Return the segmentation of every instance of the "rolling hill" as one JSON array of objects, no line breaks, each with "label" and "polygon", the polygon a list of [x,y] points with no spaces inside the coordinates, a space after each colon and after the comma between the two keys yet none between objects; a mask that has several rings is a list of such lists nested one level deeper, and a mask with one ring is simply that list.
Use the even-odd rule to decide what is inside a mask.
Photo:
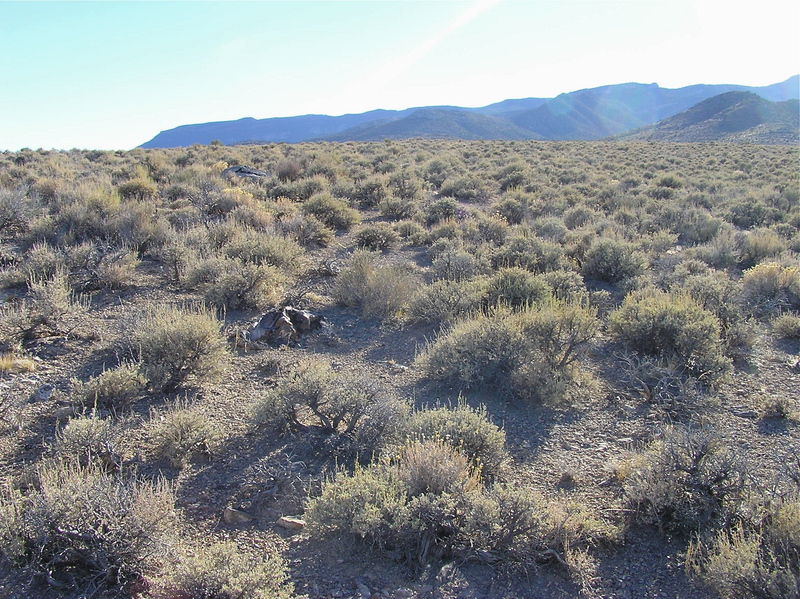
[{"label": "rolling hill", "polygon": [[653,141],[688,142],[743,142],[763,144],[800,144],[800,104],[797,99],[780,102],[771,102],[751,92],[728,92],[705,100],[686,111],[647,127],[622,135],[618,139]]}]

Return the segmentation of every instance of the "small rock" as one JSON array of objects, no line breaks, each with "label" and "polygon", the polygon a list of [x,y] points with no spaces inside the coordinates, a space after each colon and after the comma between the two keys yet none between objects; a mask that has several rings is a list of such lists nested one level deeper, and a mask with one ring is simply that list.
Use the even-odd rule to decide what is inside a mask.
[{"label": "small rock", "polygon": [[35,394],[37,399],[42,401],[47,400],[52,396],[55,389],[54,385],[48,384],[42,384],[37,390]]},{"label": "small rock", "polygon": [[629,437],[624,437],[622,438],[618,438],[616,442],[622,445],[630,445],[634,442],[633,438]]},{"label": "small rock", "polygon": [[357,592],[365,599],[371,598],[371,592],[369,588],[364,584],[360,582],[356,582],[356,588]]},{"label": "small rock", "polygon": [[250,179],[260,179],[269,176],[269,173],[255,168],[243,165],[235,165],[222,170],[221,177],[228,178],[238,177]]},{"label": "small rock", "polygon": [[226,507],[223,514],[223,520],[229,524],[237,524],[250,522],[254,520],[253,516],[243,511],[229,507]]},{"label": "small rock", "polygon": [[303,529],[306,525],[305,520],[297,518],[283,516],[279,518],[276,522],[277,525],[289,530],[299,530]]},{"label": "small rock", "polygon": [[753,410],[746,407],[735,407],[731,408],[731,412],[736,416],[742,418],[746,418],[751,419],[757,417],[757,413]]},{"label": "small rock", "polygon": [[54,415],[56,420],[61,420],[73,417],[77,414],[76,408],[72,406],[65,406],[57,409]]}]

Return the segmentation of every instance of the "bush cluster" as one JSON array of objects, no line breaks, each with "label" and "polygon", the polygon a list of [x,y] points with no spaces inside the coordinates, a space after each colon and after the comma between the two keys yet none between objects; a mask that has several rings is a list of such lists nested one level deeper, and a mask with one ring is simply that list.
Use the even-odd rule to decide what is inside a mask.
[{"label": "bush cluster", "polygon": [[654,288],[628,294],[619,309],[609,315],[609,328],[615,337],[635,352],[676,360],[695,378],[709,384],[714,384],[730,370],[730,360],[725,357],[720,336],[720,322],[714,314],[705,309],[687,294],[666,293]]},{"label": "bush cluster", "polygon": [[455,384],[468,388],[490,386],[516,396],[541,401],[557,401],[564,398],[577,375],[573,367],[600,328],[594,310],[584,305],[551,300],[535,307],[527,307],[514,312],[502,307],[458,321],[451,328],[425,347],[417,360],[419,365],[430,378]]},{"label": "bush cluster", "polygon": [[355,376],[351,373],[337,373],[327,361],[312,359],[296,365],[291,372],[279,379],[276,386],[264,395],[255,406],[254,418],[257,423],[279,428],[288,427],[297,430],[317,429],[326,435],[332,435],[367,453],[392,441],[402,428],[408,408],[405,403],[397,399],[385,388],[367,375]]},{"label": "bush cluster", "polygon": [[154,573],[166,553],[173,533],[173,494],[165,482],[151,483],[127,477],[111,475],[96,467],[80,468],[69,461],[44,463],[38,468],[36,488],[24,494],[15,491],[0,500],[0,549],[12,562],[25,565],[33,571],[50,579],[58,587],[79,594],[89,595],[135,582],[142,576]]},{"label": "bush cluster", "polygon": [[615,537],[613,528],[583,510],[548,502],[534,490],[501,486],[484,487],[466,457],[448,443],[433,441],[410,441],[400,449],[395,460],[358,469],[352,474],[341,472],[323,487],[322,494],[310,502],[306,514],[313,531],[321,535],[352,535],[417,569],[436,559],[494,554],[497,558],[532,564],[552,553],[561,554],[570,562],[575,551]]},{"label": "bush cluster", "polygon": [[332,293],[333,297],[340,303],[349,306],[360,307],[365,315],[383,318],[390,318],[402,310],[408,303],[418,285],[418,279],[406,265],[393,263],[381,264],[374,253],[363,251],[355,251],[349,263],[338,275]]},{"label": "bush cluster", "polygon": [[223,370],[228,356],[227,344],[221,332],[220,324],[214,314],[202,307],[196,308],[162,305],[150,309],[138,319],[133,328],[130,341],[130,352],[141,363],[140,371],[156,391],[173,391],[187,384],[195,384],[212,379]]},{"label": "bush cluster", "polygon": [[441,407],[417,410],[411,417],[406,426],[407,435],[411,438],[421,440],[437,440],[448,444],[462,453],[470,462],[471,467],[482,476],[490,480],[498,476],[508,457],[505,447],[505,432],[492,422],[485,407],[473,408],[461,400],[455,408]]}]

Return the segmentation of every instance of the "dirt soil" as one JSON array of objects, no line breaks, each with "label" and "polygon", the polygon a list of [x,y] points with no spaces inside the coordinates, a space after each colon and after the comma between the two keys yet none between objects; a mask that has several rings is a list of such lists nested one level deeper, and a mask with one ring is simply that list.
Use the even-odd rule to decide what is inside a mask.
[{"label": "dirt soil", "polygon": [[[339,372],[368,373],[419,405],[456,402],[460,391],[430,384],[413,366],[418,348],[437,333],[434,329],[365,320],[358,310],[338,307],[328,297],[331,280],[320,275],[312,287],[317,299],[300,301],[300,306],[325,316],[325,328],[303,337],[297,346],[257,350],[236,348],[224,378],[190,396],[225,433],[227,439],[210,457],[179,469],[149,462],[141,450],[147,443],[145,426],[151,406],[165,405],[173,398],[134,407],[122,456],[127,466],[137,465],[145,476],[163,472],[177,488],[177,509],[186,534],[202,541],[228,539],[251,551],[275,546],[286,559],[298,596],[311,599],[346,598],[557,598],[582,594],[563,566],[554,562],[523,573],[501,566],[463,560],[437,563],[415,573],[350,538],[316,541],[304,531],[290,532],[274,524],[283,515],[302,517],[305,497],[319,491],[322,479],[331,472],[334,456],[310,433],[275,435],[252,428],[249,406],[295,362],[312,352],[329,358]],[[587,363],[597,381],[573,407],[559,409],[521,404],[487,393],[463,393],[470,405],[485,404],[492,419],[504,428],[512,460],[502,476],[511,483],[531,485],[549,496],[566,496],[598,510],[603,517],[615,523],[625,516],[622,489],[614,476],[614,467],[661,434],[670,417],[620,382],[610,342],[600,343]],[[85,379],[112,365],[126,318],[149,305],[190,297],[173,288],[157,264],[142,262],[133,286],[120,293],[104,292],[94,297],[90,321],[83,322],[70,336],[35,340],[26,349],[37,361],[34,373],[6,374],[0,381],[0,393],[7,408],[1,442],[0,480],[18,480],[52,443],[57,428],[71,412],[65,401],[75,377]],[[778,473],[787,455],[800,446],[800,426],[788,420],[764,419],[758,414],[764,396],[800,398],[797,344],[779,345],[763,334],[751,357],[737,369],[699,420],[711,421],[760,474]],[[631,528],[620,545],[593,548],[597,576],[584,587],[583,594],[620,599],[659,598],[689,599],[709,595],[686,576],[682,562],[686,543],[651,528]],[[0,598],[58,597],[41,579],[24,577],[4,563]],[[222,517],[226,506],[239,509],[255,517],[250,523],[227,524]],[[228,333],[246,326],[255,315],[228,312],[225,323]],[[56,388],[49,399],[38,399],[35,392],[45,383]]]}]

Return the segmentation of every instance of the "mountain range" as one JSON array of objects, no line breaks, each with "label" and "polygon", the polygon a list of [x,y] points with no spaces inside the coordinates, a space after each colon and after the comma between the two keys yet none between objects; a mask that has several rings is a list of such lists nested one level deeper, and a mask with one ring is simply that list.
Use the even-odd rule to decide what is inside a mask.
[{"label": "mountain range", "polygon": [[[783,82],[763,87],[750,87],[738,85],[696,85],[674,89],[663,88],[655,84],[625,83],[575,91],[552,98],[533,98],[506,100],[478,108],[450,106],[419,107],[402,110],[379,110],[338,116],[312,115],[259,119],[254,118],[186,125],[163,131],[139,147],[148,148],[180,147],[220,140],[223,144],[317,141],[363,141],[417,137],[455,139],[560,140],[593,140],[613,137],[618,138],[681,141],[751,141],[755,143],[794,143],[798,136],[797,101],[800,96],[800,76],[796,75]],[[680,132],[686,128],[692,129],[687,136]],[[744,133],[752,128],[759,129],[749,134]]]}]

